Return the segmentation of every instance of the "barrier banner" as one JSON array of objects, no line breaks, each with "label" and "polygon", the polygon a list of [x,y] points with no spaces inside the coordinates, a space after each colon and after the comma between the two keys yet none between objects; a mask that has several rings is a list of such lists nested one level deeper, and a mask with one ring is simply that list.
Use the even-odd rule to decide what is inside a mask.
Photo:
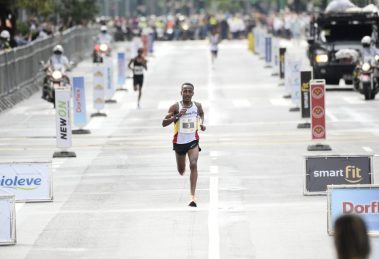
[{"label": "barrier banner", "polygon": [[0,163],[0,189],[1,189],[15,195],[15,200],[20,202],[43,201],[50,201],[53,199],[52,190],[52,183],[51,162],[19,162],[3,163]]},{"label": "barrier banner", "polygon": [[301,87],[301,117],[304,118],[310,118],[310,92],[309,83],[312,78],[312,72],[310,71],[301,71],[300,75]]},{"label": "barrier banner", "polygon": [[70,115],[71,106],[70,105],[71,93],[70,88],[67,87],[55,88],[56,120],[56,144],[57,148],[66,149],[70,148],[72,145],[71,116]]},{"label": "barrier banner", "polygon": [[300,105],[301,93],[300,88],[301,86],[300,81],[300,77],[301,61],[297,59],[295,59],[291,62],[289,71],[291,75],[290,78],[290,83],[292,87],[291,96],[292,101],[298,108]]},{"label": "barrier banner", "polygon": [[325,106],[325,80],[310,80],[311,102],[311,122],[312,136],[312,140],[326,139]]},{"label": "barrier banner", "polygon": [[96,64],[94,67],[94,74],[93,81],[94,87],[93,94],[94,108],[98,111],[102,110],[104,108],[105,102],[105,94],[106,78],[107,72],[106,67],[105,65],[100,63],[101,64]]},{"label": "barrier banner", "polygon": [[84,77],[73,77],[73,86],[74,114],[74,123],[77,127],[81,128],[85,126],[87,122],[86,101],[85,94],[85,90]]},{"label": "barrier banner", "polygon": [[16,229],[15,206],[15,199],[13,194],[0,190],[0,241],[0,245],[11,245],[16,244]]},{"label": "barrier banner", "polygon": [[279,71],[280,79],[284,79],[285,77],[285,60],[286,48],[279,48]]},{"label": "barrier banner", "polygon": [[280,73],[279,68],[279,57],[278,40],[275,38],[273,38],[273,42],[272,55],[272,59],[274,67],[274,74],[276,75]]},{"label": "barrier banner", "polygon": [[327,185],[344,185],[365,184],[369,184],[373,183],[372,160],[372,156],[332,156],[323,155],[319,156],[309,156],[305,157],[305,186],[304,194],[326,194]]},{"label": "barrier banner", "polygon": [[113,65],[112,60],[111,58],[107,58],[105,63],[106,67],[106,83],[105,96],[106,100],[107,100],[111,99],[115,92],[115,90],[113,80]]},{"label": "barrier banner", "polygon": [[126,62],[125,53],[121,52],[118,52],[117,55],[117,65],[118,71],[117,82],[118,86],[122,87],[125,83],[126,75]]},{"label": "barrier banner", "polygon": [[266,36],[265,39],[265,60],[268,65],[271,65],[272,59],[271,60],[272,54],[272,38],[270,36]]},{"label": "barrier banner", "polygon": [[291,57],[287,57],[285,60],[284,65],[285,70],[284,73],[284,82],[285,92],[289,94],[291,94],[293,90],[292,82],[294,80],[292,79],[293,73],[291,73],[292,65],[293,60],[292,59]]},{"label": "barrier banner", "polygon": [[327,190],[328,198],[328,233],[333,236],[334,232],[334,225],[337,218],[342,215],[347,214],[355,214],[363,218],[366,224],[369,235],[379,235],[379,185],[361,185],[353,186],[349,185],[335,186],[329,185]]}]

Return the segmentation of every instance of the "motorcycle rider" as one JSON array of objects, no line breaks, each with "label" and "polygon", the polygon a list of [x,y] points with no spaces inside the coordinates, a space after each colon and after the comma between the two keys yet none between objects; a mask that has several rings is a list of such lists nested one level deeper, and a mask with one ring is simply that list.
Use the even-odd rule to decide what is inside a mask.
[{"label": "motorcycle rider", "polygon": [[96,43],[101,44],[107,44],[108,46],[110,45],[112,41],[112,37],[108,34],[107,26],[103,25],[102,25],[100,29],[100,33],[98,34],[96,39]]},{"label": "motorcycle rider", "polygon": [[362,55],[364,57],[374,57],[379,54],[379,50],[372,44],[372,40],[370,36],[364,36],[361,40],[362,48],[363,46]]},{"label": "motorcycle rider", "polygon": [[65,71],[70,70],[70,63],[68,59],[64,54],[63,56],[64,50],[62,46],[58,44],[53,49],[53,54],[49,59],[45,66],[44,67],[45,72],[46,70],[46,75],[44,79],[44,84],[42,94],[42,99],[46,99],[49,94],[51,99],[55,99],[53,95],[50,91],[54,89],[49,89],[50,85],[49,81],[51,77],[51,73],[56,70],[57,70],[61,71],[64,76],[66,83],[69,83],[69,78],[65,75]]}]

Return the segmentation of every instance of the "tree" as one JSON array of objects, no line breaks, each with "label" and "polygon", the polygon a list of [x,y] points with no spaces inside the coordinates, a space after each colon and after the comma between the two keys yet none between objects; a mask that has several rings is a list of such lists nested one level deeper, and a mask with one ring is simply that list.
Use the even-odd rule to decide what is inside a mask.
[{"label": "tree", "polygon": [[65,23],[69,21],[71,21],[77,24],[84,20],[90,20],[94,18],[98,13],[99,12],[99,8],[96,3],[98,2],[94,0],[63,0],[58,2],[57,10],[61,17]]}]

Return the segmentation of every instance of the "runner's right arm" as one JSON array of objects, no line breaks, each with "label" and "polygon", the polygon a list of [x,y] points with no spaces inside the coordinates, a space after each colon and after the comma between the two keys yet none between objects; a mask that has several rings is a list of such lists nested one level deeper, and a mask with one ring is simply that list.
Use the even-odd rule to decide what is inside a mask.
[{"label": "runner's right arm", "polygon": [[132,70],[134,69],[130,66],[134,63],[134,59],[131,59],[128,65],[128,67],[131,71]]},{"label": "runner's right arm", "polygon": [[169,108],[168,113],[165,117],[162,122],[162,126],[165,127],[176,121],[178,118],[177,113],[178,115],[177,107],[176,103]]}]

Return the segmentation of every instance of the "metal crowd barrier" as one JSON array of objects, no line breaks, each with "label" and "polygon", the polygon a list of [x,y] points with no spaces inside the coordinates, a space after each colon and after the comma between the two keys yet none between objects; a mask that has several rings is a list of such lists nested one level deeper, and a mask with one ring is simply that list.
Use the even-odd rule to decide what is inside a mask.
[{"label": "metal crowd barrier", "polygon": [[57,44],[61,44],[65,50],[64,54],[71,60],[77,62],[89,56],[92,50],[93,38],[98,32],[98,28],[79,27],[75,27],[61,33],[57,33],[45,39],[34,41],[27,45],[15,48],[10,51],[0,53],[0,111],[11,107],[16,103],[28,97],[40,88],[43,77],[41,69],[40,60],[47,61],[52,53],[52,48]]}]

